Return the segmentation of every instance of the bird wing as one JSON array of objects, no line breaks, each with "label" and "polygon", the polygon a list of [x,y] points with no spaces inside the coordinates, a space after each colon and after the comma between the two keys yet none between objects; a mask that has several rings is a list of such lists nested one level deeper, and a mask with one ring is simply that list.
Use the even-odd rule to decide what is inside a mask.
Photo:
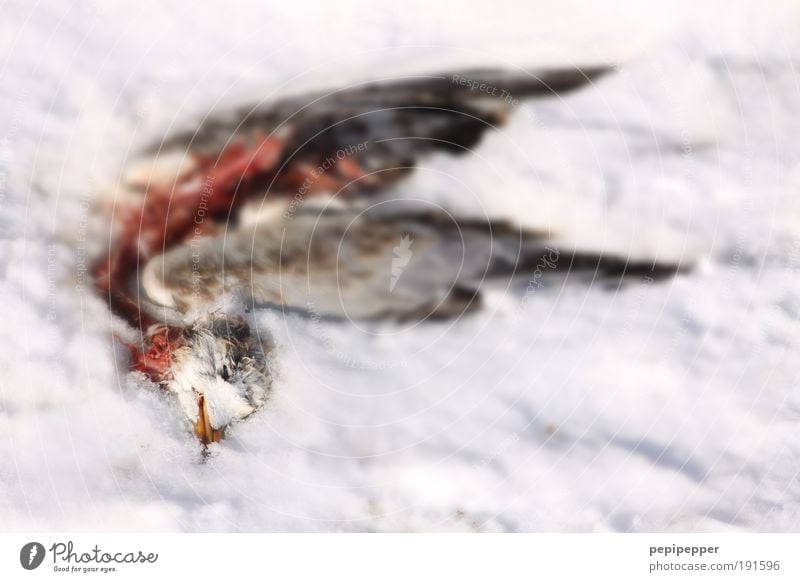
[{"label": "bird wing", "polygon": [[323,316],[359,319],[379,317],[422,318],[429,316],[454,316],[478,305],[475,299],[486,279],[509,278],[540,271],[545,264],[548,272],[584,273],[607,280],[639,276],[662,278],[689,269],[691,264],[645,259],[636,260],[607,253],[552,247],[548,233],[520,229],[502,221],[459,219],[443,212],[414,208],[386,213],[379,203],[361,211],[350,207],[336,210],[303,207],[277,216],[273,213],[251,223],[243,223],[219,235],[188,242],[148,262],[142,274],[143,290],[150,301],[185,312],[197,310],[217,301],[223,294],[236,294],[251,306],[274,306]]},{"label": "bird wing", "polygon": [[503,223],[460,221],[439,212],[384,213],[372,210],[362,211],[347,210],[330,212],[298,212],[275,221],[259,221],[198,242],[186,244],[148,262],[143,273],[144,290],[152,301],[188,312],[215,301],[222,293],[235,293],[251,304],[279,306],[331,317],[362,318],[385,316],[423,316],[442,312],[456,305],[468,305],[485,278],[515,265],[519,257],[543,249],[547,237],[514,229]]}]

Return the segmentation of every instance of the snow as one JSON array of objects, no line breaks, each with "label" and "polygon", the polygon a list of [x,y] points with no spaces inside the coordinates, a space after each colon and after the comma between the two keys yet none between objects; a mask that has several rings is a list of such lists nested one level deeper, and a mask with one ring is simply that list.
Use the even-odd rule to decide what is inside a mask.
[{"label": "snow", "polygon": [[[353,531],[640,531],[797,530],[799,517],[798,355],[800,183],[799,8],[795,2],[589,3],[523,2],[464,3],[389,2],[234,3],[220,11],[190,3],[141,1],[8,3],[0,26],[0,435],[0,528],[6,530]],[[508,125],[486,137],[470,158],[435,157],[394,194],[424,197],[462,213],[486,212],[553,229],[564,242],[649,256],[692,258],[696,269],[672,280],[615,287],[571,277],[551,279],[541,288],[492,289],[482,313],[452,322],[362,328],[265,311],[255,315],[278,344],[277,372],[269,405],[234,429],[205,462],[175,403],[124,367],[124,353],[113,353],[108,332],[119,327],[88,287],[84,263],[96,253],[106,221],[89,206],[119,181],[124,165],[144,143],[237,103],[395,74],[501,64],[514,67],[613,62],[619,71],[578,94],[519,104]]]}]

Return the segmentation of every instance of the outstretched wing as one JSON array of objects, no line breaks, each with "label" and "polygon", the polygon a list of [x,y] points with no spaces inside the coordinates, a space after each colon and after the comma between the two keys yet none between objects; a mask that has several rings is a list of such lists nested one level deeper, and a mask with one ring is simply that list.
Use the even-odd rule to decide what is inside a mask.
[{"label": "outstretched wing", "polygon": [[[458,153],[471,146],[485,129],[501,121],[510,112],[513,100],[561,95],[589,84],[611,71],[608,66],[578,66],[554,69],[509,70],[505,69],[482,69],[414,75],[397,75],[389,79],[356,84],[345,88],[283,98],[276,101],[268,101],[256,107],[245,107],[221,116],[209,118],[190,131],[168,137],[151,148],[152,152],[186,151],[188,147],[215,154],[231,141],[233,134],[246,135],[253,132],[270,133],[282,128],[291,134],[287,148],[296,157],[309,150],[320,152],[323,156],[334,155],[337,149],[366,141],[387,157],[410,160],[417,158],[421,149],[449,148]],[[412,145],[376,142],[389,138],[410,136],[437,138],[441,140]]]},{"label": "outstretched wing", "polygon": [[456,221],[442,213],[383,214],[376,211],[330,211],[322,213],[301,212],[277,221],[264,221],[192,244],[186,244],[148,262],[143,273],[144,288],[150,300],[184,311],[200,308],[225,293],[237,293],[250,304],[282,306],[325,316],[359,318],[414,315],[447,314],[457,307],[467,307],[484,278],[513,269],[521,257],[545,251],[546,235],[520,231],[500,222]]},{"label": "outstretched wing", "polygon": [[546,261],[548,272],[565,271],[587,272],[593,277],[611,278],[632,275],[664,277],[684,269],[685,265],[646,260],[632,261],[623,257],[551,247],[546,233],[518,229],[505,222],[456,219],[446,213],[413,211],[389,214],[374,206],[368,210],[300,211],[270,220],[261,220],[194,243],[185,244],[151,261],[145,266],[142,281],[149,300],[183,311],[196,310],[217,300],[222,294],[236,294],[253,306],[277,306],[324,316],[349,318],[453,316],[477,305],[475,298],[486,279],[529,274]]}]

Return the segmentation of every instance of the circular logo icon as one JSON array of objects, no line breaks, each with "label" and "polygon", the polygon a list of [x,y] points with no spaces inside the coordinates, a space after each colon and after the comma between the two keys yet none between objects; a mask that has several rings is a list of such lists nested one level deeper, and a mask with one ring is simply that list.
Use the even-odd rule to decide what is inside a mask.
[{"label": "circular logo icon", "polygon": [[43,545],[37,542],[29,542],[23,546],[20,552],[20,562],[23,568],[27,570],[33,570],[40,566],[45,557],[45,549]]}]

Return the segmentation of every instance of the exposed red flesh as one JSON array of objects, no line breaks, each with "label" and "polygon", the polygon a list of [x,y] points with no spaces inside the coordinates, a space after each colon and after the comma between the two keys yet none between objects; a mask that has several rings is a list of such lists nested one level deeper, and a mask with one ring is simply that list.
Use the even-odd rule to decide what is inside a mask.
[{"label": "exposed red flesh", "polygon": [[183,331],[180,327],[166,326],[153,326],[147,333],[147,347],[141,347],[129,344],[131,352],[131,368],[146,374],[152,379],[160,381],[167,379],[170,368],[174,361],[174,351],[183,345]]},{"label": "exposed red flesh", "polygon": [[172,354],[178,345],[182,332],[180,328],[164,326],[142,309],[130,286],[131,278],[146,261],[188,239],[213,234],[217,224],[225,222],[254,193],[267,194],[257,186],[272,184],[271,195],[312,195],[322,191],[338,191],[354,180],[363,180],[369,186],[370,180],[355,161],[347,158],[336,160],[336,165],[323,172],[316,171],[326,158],[321,155],[319,161],[295,160],[277,173],[284,155],[283,144],[278,138],[258,135],[247,143],[241,140],[233,142],[217,156],[194,156],[195,168],[171,183],[153,183],[136,203],[115,204],[114,226],[117,233],[116,241],[110,245],[108,254],[97,261],[92,268],[97,292],[108,301],[113,312],[142,332],[141,346],[130,345],[132,368],[145,373],[155,381],[163,381],[173,360]]}]

